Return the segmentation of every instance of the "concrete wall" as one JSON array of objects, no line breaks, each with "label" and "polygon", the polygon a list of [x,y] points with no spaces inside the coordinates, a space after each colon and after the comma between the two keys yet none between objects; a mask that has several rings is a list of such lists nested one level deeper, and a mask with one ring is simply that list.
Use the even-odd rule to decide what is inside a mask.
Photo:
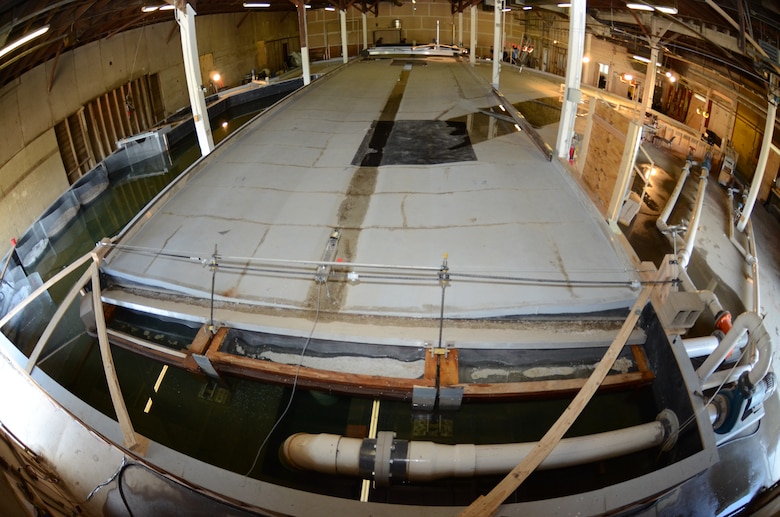
[{"label": "concrete wall", "polygon": [[[163,100],[167,115],[188,105],[189,101],[183,67],[180,36],[175,21],[165,22],[118,34],[61,54],[56,65],[51,61],[32,70],[0,90],[0,173],[0,256],[4,253],[10,238],[21,234],[68,186],[65,168],[60,157],[53,127],[91,100],[145,74],[159,74]],[[202,57],[209,54],[215,68],[221,72],[225,86],[239,84],[246,73],[258,67],[255,42],[298,34],[297,15],[274,13],[251,13],[245,18],[243,14],[196,17],[199,51]]]}]

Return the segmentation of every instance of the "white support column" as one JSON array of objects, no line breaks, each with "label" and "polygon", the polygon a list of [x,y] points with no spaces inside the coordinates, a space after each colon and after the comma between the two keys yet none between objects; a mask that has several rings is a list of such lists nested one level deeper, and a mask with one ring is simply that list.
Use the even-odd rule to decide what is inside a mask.
[{"label": "white support column", "polygon": [[651,48],[651,52],[650,61],[647,66],[643,102],[643,110],[640,119],[651,109],[654,93],[656,81],[656,71],[657,67],[656,64],[658,60],[659,48],[657,44],[654,44]]},{"label": "white support column", "polygon": [[200,67],[195,27],[195,12],[190,4],[186,3],[183,10],[175,9],[176,20],[180,28],[185,74],[195,128],[202,157],[207,155],[214,149],[214,143],[207,111],[203,89],[203,84]]},{"label": "white support column", "polygon": [[618,221],[625,197],[630,187],[630,180],[633,176],[633,169],[640,142],[642,131],[642,123],[632,120],[629,124],[623,153],[615,185],[610,202],[607,215],[608,222],[611,228],[617,235],[621,232],[618,226]]},{"label": "white support column", "polygon": [[459,47],[463,47],[463,12],[459,10],[458,15],[458,36],[457,43]]},{"label": "white support column", "polygon": [[469,59],[470,65],[474,66],[476,62],[477,29],[477,6],[471,6],[470,11],[470,54]]},{"label": "white support column", "polygon": [[340,26],[342,49],[342,59],[343,63],[347,63],[349,58],[348,53],[347,31],[346,16],[346,10],[339,10]]},{"label": "white support column", "polygon": [[581,92],[580,88],[582,68],[582,62],[586,24],[586,0],[573,0],[569,9],[569,35],[567,55],[567,68],[565,80],[565,92],[557,138],[556,149],[558,157],[567,158],[574,132],[574,125],[578,104],[581,99]]},{"label": "white support column", "polygon": [[744,209],[737,224],[737,230],[744,232],[755,204],[763,179],[773,139],[773,134],[775,125],[777,106],[777,101],[774,96],[778,86],[778,76],[772,74],[770,77],[770,84],[766,119],[762,145],[754,174]]},{"label": "white support column", "polygon": [[302,66],[302,77],[304,86],[308,85],[311,81],[310,58],[308,50],[308,36],[306,18],[306,10],[304,0],[289,0],[296,5],[298,16],[300,41]]},{"label": "white support column", "polygon": [[502,36],[501,15],[504,4],[504,0],[496,0],[494,4],[494,16],[493,39],[493,51],[492,74],[492,86],[497,89],[499,88],[499,80],[501,65],[503,54],[503,50],[501,45],[502,41]]},{"label": "white support column", "polygon": [[592,63],[593,61],[591,55],[592,32],[585,35],[583,57],[582,74],[581,81],[588,85],[592,85]]},{"label": "white support column", "polygon": [[365,12],[364,11],[361,15],[362,21],[362,28],[363,44],[363,48],[364,50],[368,48],[368,39],[367,20],[367,16]]}]

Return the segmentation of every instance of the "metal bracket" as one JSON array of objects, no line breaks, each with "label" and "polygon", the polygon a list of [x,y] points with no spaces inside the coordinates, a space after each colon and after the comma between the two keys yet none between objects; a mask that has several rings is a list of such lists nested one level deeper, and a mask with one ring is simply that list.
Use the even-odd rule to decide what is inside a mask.
[{"label": "metal bracket", "polygon": [[[333,262],[335,258],[340,237],[340,232],[338,229],[334,229],[331,233],[329,237],[322,255],[321,260],[323,262]],[[315,279],[317,283],[325,283],[329,277],[332,267],[330,264],[320,264],[317,268],[315,274]]]}]

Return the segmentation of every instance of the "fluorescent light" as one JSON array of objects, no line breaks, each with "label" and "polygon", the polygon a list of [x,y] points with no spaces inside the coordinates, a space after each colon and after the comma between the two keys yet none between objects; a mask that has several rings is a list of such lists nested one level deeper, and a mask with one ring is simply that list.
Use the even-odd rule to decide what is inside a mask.
[{"label": "fluorescent light", "polygon": [[329,6],[330,7],[325,7],[324,10],[327,11],[331,11],[331,12],[335,11],[335,7]]},{"label": "fluorescent light", "polygon": [[648,11],[654,11],[654,7],[646,4],[640,3],[627,3],[626,6],[630,9]]},{"label": "fluorescent light", "polygon": [[243,3],[243,7],[246,8],[266,8],[270,7],[270,3]]},{"label": "fluorescent light", "polygon": [[511,8],[506,7],[502,9],[502,12],[507,12],[511,11]]},{"label": "fluorescent light", "polygon": [[571,7],[571,3],[559,3],[556,5],[560,8],[566,8]]},{"label": "fluorescent light", "polygon": [[706,98],[700,94],[698,93],[694,93],[694,97],[698,100],[702,102],[706,102]]},{"label": "fluorescent light", "polygon": [[670,15],[674,15],[678,14],[678,10],[676,7],[660,6],[656,6],[655,9],[662,13]]},{"label": "fluorescent light", "polygon": [[642,56],[636,55],[634,55],[633,58],[634,59],[641,62],[647,63],[649,64],[651,60],[648,58]]},{"label": "fluorescent light", "polygon": [[534,8],[531,6],[523,6],[523,10],[531,10]]},{"label": "fluorescent light", "polygon": [[46,25],[30,33],[0,49],[0,58],[11,52],[19,47],[40,36],[46,33],[50,29],[49,25]]},{"label": "fluorescent light", "polygon": [[142,12],[147,13],[151,13],[157,11],[165,11],[172,10],[176,7],[171,4],[164,4],[159,6],[153,5],[146,5],[141,8]]}]

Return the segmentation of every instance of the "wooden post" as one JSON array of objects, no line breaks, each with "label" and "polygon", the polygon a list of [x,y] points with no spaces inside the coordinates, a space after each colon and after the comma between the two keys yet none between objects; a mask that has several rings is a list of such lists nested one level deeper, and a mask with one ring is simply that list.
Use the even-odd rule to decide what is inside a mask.
[{"label": "wooden post", "polygon": [[93,302],[100,351],[107,382],[113,405],[124,440],[124,445],[129,449],[141,455],[145,454],[149,444],[149,440],[135,432],[126,407],[118,381],[114,364],[110,349],[102,304],[98,265],[102,259],[94,251],[92,254],[94,262],[91,266]]},{"label": "wooden post", "polygon": [[566,433],[592,397],[608,373],[618,356],[649,299],[652,287],[646,285],[641,292],[624,324],[596,368],[570,404],[559,418],[532,450],[487,496],[481,496],[460,514],[461,517],[483,517],[493,515],[506,498],[513,493],[550,453]]}]

